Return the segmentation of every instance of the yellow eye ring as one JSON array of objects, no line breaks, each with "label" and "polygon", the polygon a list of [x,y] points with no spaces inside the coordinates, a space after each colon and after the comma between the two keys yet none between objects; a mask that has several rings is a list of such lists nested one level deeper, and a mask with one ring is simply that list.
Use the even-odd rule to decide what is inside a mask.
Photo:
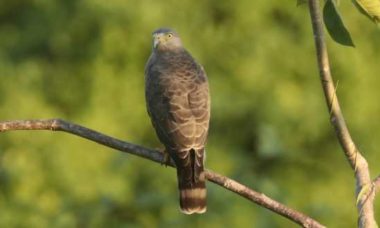
[{"label": "yellow eye ring", "polygon": [[168,38],[172,38],[173,36],[172,32],[171,34],[170,32],[167,36]]}]

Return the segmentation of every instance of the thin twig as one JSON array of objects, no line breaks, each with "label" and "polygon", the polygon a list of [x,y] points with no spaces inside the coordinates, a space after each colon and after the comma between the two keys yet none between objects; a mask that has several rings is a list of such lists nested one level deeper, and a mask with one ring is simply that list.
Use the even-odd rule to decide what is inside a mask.
[{"label": "thin twig", "polygon": [[[327,49],[324,37],[323,24],[320,11],[319,0],[309,0],[309,7],[311,18],[316,49],[319,71],[326,102],[329,110],[331,123],[335,130],[338,139],[348,161],[355,174],[356,182],[356,195],[358,199],[357,209],[359,214],[359,227],[377,227],[374,215],[373,203],[374,199],[374,193],[369,186],[372,186],[368,165],[366,160],[357,148],[351,137],[342,113],[338,99],[336,95],[334,83],[331,74]],[[335,102],[329,102],[333,100]]]},{"label": "thin twig", "polygon": [[[44,130],[61,131],[76,135],[123,152],[126,152],[158,163],[162,163],[164,158],[161,152],[130,143],[105,135],[101,133],[76,124],[71,123],[60,119],[50,119],[46,120],[20,120],[0,122],[0,132],[15,130]],[[261,193],[255,191],[227,177],[221,175],[210,170],[206,170],[206,176],[208,180],[251,201],[268,209],[304,227],[317,227],[315,228],[325,227],[308,216],[302,213],[288,207],[272,199]],[[170,166],[174,166],[171,162]]]}]

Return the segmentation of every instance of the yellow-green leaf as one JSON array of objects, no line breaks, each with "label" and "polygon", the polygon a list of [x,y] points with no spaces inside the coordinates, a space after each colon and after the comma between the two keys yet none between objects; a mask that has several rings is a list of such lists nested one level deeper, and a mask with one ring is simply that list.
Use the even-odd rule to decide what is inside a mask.
[{"label": "yellow-green leaf", "polygon": [[380,23],[380,0],[354,0],[355,5],[359,8],[360,11],[366,15],[377,24]]}]

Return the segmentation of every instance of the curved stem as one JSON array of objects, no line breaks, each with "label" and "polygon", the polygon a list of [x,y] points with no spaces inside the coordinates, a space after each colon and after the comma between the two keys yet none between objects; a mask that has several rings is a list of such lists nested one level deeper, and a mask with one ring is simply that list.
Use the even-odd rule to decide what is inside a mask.
[{"label": "curved stem", "polygon": [[336,135],[348,161],[351,167],[355,173],[356,183],[357,208],[359,215],[359,227],[377,227],[374,215],[373,203],[374,199],[374,194],[367,161],[357,148],[353,140],[352,139],[347,126],[336,94],[335,87],[331,74],[327,48],[324,36],[323,23],[320,11],[319,0],[309,0],[309,8],[313,30],[316,49],[320,77],[326,101],[330,115],[330,121],[335,130]]}]

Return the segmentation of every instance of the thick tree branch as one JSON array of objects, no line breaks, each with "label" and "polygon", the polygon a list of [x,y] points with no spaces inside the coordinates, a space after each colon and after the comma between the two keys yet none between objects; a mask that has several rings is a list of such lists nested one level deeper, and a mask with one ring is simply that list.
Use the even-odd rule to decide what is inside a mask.
[{"label": "thick tree branch", "polygon": [[355,173],[356,181],[357,208],[359,215],[359,227],[377,227],[374,215],[373,203],[375,194],[368,167],[368,164],[366,160],[359,151],[351,137],[343,116],[336,93],[334,83],[331,75],[327,49],[324,37],[323,24],[320,11],[319,0],[309,0],[309,7],[311,18],[317,55],[319,71],[326,102],[330,113],[330,120],[335,130],[338,139],[348,161]]},{"label": "thick tree branch", "polygon": [[[82,126],[59,119],[51,119],[47,120],[21,120],[0,122],[0,132],[15,130],[43,130],[62,131],[82,137],[114,149],[136,155],[158,163],[162,163],[163,159],[162,153],[156,150],[149,149],[144,147],[119,140]],[[251,201],[268,209],[304,227],[325,227],[306,215],[290,208],[268,197],[262,193],[257,192],[229,178],[209,170],[206,170],[206,176],[208,180]],[[169,166],[173,166],[172,162]]]}]

